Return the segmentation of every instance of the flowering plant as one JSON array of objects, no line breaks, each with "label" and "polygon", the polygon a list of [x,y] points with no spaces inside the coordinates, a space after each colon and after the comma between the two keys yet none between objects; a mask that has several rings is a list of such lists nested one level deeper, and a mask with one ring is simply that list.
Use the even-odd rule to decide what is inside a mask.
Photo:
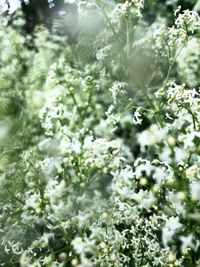
[{"label": "flowering plant", "polygon": [[[0,117],[0,183],[1,187],[0,200],[0,266],[37,267],[41,266],[114,267],[164,267],[181,266],[196,267],[200,265],[200,170],[200,97],[199,86],[200,72],[198,59],[200,16],[193,10],[183,10],[177,6],[177,1],[169,1],[163,4],[164,8],[171,6],[177,10],[164,17],[162,11],[153,21],[148,19],[152,9],[143,0],[121,1],[91,0],[86,1],[74,1],[77,6],[79,22],[75,40],[69,43],[66,36],[61,36],[40,26],[34,30],[34,38],[23,33],[22,26],[24,22],[21,13],[17,11],[12,26],[8,22],[8,18],[2,15],[0,23],[0,58],[0,100],[1,104]],[[34,49],[29,46],[30,42],[34,42]]]}]

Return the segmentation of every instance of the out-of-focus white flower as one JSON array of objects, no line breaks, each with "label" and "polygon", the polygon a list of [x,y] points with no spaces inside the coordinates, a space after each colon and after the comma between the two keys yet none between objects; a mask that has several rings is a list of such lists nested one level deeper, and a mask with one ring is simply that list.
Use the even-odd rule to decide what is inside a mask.
[{"label": "out-of-focus white flower", "polygon": [[17,9],[21,7],[21,1],[19,0],[8,0],[9,6],[9,14],[10,14],[14,13]]},{"label": "out-of-focus white flower", "polygon": [[[142,132],[138,134],[137,138],[138,142],[139,143],[141,147],[141,151],[144,152],[146,148],[146,147],[157,144],[158,143],[162,142],[162,141],[167,139],[168,131],[167,127],[165,128],[159,128],[156,124],[152,124],[149,129]],[[141,119],[140,117],[139,119]]]},{"label": "out-of-focus white flower", "polygon": [[149,162],[151,161],[140,159],[142,158],[139,158],[135,161],[134,166],[136,167],[135,172],[136,177],[139,178],[142,176],[143,172],[145,172],[147,176],[150,176],[151,172],[156,168]]},{"label": "out-of-focus white flower", "polygon": [[166,179],[168,177],[173,175],[173,172],[170,170],[166,170],[166,168],[164,167],[157,167],[157,169],[156,167],[153,175],[153,179],[157,182],[156,183],[159,185],[163,183]]},{"label": "out-of-focus white flower", "polygon": [[196,247],[193,241],[193,235],[191,234],[187,236],[181,236],[180,239],[182,243],[181,248],[183,251],[189,248],[195,249]]},{"label": "out-of-focus white flower", "polygon": [[48,197],[51,203],[54,204],[58,198],[59,199],[60,199],[65,191],[66,187],[66,184],[64,180],[61,180],[60,182],[55,179],[50,179],[48,182],[46,189],[46,192],[45,193]]},{"label": "out-of-focus white flower", "polygon": [[192,200],[197,201],[199,201],[200,199],[200,183],[197,181],[192,181],[192,183],[190,185],[190,192]]},{"label": "out-of-focus white flower", "polygon": [[31,258],[28,256],[26,252],[25,252],[21,255],[20,260],[20,266],[24,267],[31,266]]},{"label": "out-of-focus white flower", "polygon": [[138,202],[139,208],[148,210],[149,209],[150,209],[153,204],[154,204],[156,200],[152,192],[150,191],[140,189],[138,193],[133,193],[132,198],[133,199]]},{"label": "out-of-focus white flower", "polygon": [[97,60],[99,60],[100,61],[105,59],[109,54],[111,50],[112,46],[110,45],[108,45],[104,47],[97,51],[96,56]]},{"label": "out-of-focus white flower", "polygon": [[27,193],[27,197],[26,202],[23,208],[25,210],[29,208],[31,208],[35,209],[35,208],[37,204],[38,200],[40,200],[40,198],[38,194],[34,193],[35,194],[33,194],[28,195]]},{"label": "out-of-focus white flower", "polygon": [[55,170],[59,168],[62,161],[61,157],[49,157],[47,158],[41,162],[41,168],[44,174],[46,175],[47,179],[54,175]]},{"label": "out-of-focus white flower", "polygon": [[86,251],[87,252],[91,250],[91,249],[94,245],[94,240],[91,240],[87,239],[86,242],[80,237],[76,237],[72,242],[72,244],[75,250],[78,254],[80,254],[84,255]]},{"label": "out-of-focus white flower", "polygon": [[192,179],[193,178],[197,175],[198,167],[197,165],[192,165],[191,167],[187,168],[186,172],[186,176],[188,179]]},{"label": "out-of-focus white flower", "polygon": [[50,239],[54,238],[54,234],[52,233],[44,233],[40,239],[39,238],[39,242],[44,246],[47,246],[49,242]]},{"label": "out-of-focus white flower", "polygon": [[77,0],[65,0],[63,1],[67,4],[72,4],[77,2]]},{"label": "out-of-focus white flower", "polygon": [[175,147],[174,149],[175,155],[175,159],[177,163],[181,163],[188,157],[188,153],[186,152],[182,149],[178,147]]},{"label": "out-of-focus white flower", "polygon": [[0,8],[3,12],[8,10],[8,3],[7,5],[6,0],[0,0]]},{"label": "out-of-focus white flower", "polygon": [[162,230],[162,241],[165,247],[167,247],[168,243],[172,241],[173,236],[180,228],[181,230],[182,225],[179,221],[179,218],[177,217],[170,217],[166,222],[166,223]]},{"label": "out-of-focus white flower", "polygon": [[183,213],[184,211],[184,204],[182,203],[182,199],[181,199],[182,197],[180,192],[178,193],[177,193],[170,191],[166,197],[167,200],[170,204],[171,202],[172,207],[175,209],[178,214]]}]

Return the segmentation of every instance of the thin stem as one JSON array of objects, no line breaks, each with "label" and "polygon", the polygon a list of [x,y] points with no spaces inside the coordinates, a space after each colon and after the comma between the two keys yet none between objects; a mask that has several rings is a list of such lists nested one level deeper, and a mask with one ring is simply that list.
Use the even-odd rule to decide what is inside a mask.
[{"label": "thin stem", "polygon": [[196,122],[194,121],[198,121],[194,114],[189,107],[186,106],[188,105],[184,105],[179,101],[176,102],[180,105],[180,106],[184,108],[189,112],[192,117],[194,130],[196,131],[197,130],[196,127]]},{"label": "thin stem", "polygon": [[188,39],[181,47],[178,51],[176,55],[174,57],[169,67],[165,81],[164,85],[163,90],[164,91],[167,85],[171,72],[174,65],[177,59],[182,51],[182,50],[188,41]]},{"label": "thin stem", "polygon": [[8,188],[7,186],[6,189],[12,198],[24,205],[25,205],[25,202],[20,199],[13,194]]},{"label": "thin stem", "polygon": [[160,110],[157,108],[156,107],[153,102],[152,100],[146,91],[145,90],[145,94],[148,101],[154,112],[155,118],[158,124],[162,129],[164,126],[162,119],[160,115]]},{"label": "thin stem", "polygon": [[97,5],[99,6],[102,12],[106,19],[106,20],[110,27],[114,35],[118,38],[118,36],[113,25],[112,24],[111,20],[110,19],[105,11],[104,7],[101,0],[96,0]]},{"label": "thin stem", "polygon": [[70,87],[69,90],[68,89],[70,96],[71,96],[73,101],[79,112],[80,114],[81,111],[79,106],[76,100],[75,96],[73,92],[73,88],[71,89]]},{"label": "thin stem", "polygon": [[127,56],[127,60],[129,60],[129,56],[130,52],[129,53],[130,45],[130,35],[129,22],[128,18],[125,19],[126,23],[126,37],[127,41],[126,48]]},{"label": "thin stem", "polygon": [[[181,54],[182,50],[187,43],[189,39],[188,38],[186,42],[184,42],[184,43],[180,48],[177,53],[174,57],[169,67],[166,78],[164,84],[162,91],[163,92],[164,92],[167,86],[167,84],[169,80],[170,75],[173,67],[176,61],[180,54]],[[159,110],[161,110],[161,107],[163,99],[162,96],[159,103]]]},{"label": "thin stem", "polygon": [[104,8],[103,4],[101,0],[96,0],[97,5],[100,9],[104,16],[110,28],[113,33],[114,37],[115,35],[116,40],[120,42],[119,43],[117,42],[117,46],[118,44],[119,48],[123,54],[125,56],[126,56],[124,52],[124,47],[123,42],[120,37],[115,30],[115,29],[111,21]]}]

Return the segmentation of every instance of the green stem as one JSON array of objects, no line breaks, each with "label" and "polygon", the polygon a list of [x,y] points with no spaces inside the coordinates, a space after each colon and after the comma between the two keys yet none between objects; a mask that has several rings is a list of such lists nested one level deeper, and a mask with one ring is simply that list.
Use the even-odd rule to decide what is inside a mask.
[{"label": "green stem", "polygon": [[114,35],[118,38],[118,36],[113,25],[112,24],[112,23],[110,19],[105,11],[103,4],[101,0],[96,0],[97,5],[99,6],[103,14],[106,19],[106,20],[110,27]]},{"label": "green stem", "polygon": [[115,29],[109,17],[106,12],[102,2],[101,0],[95,0],[97,4],[97,5],[100,9],[104,16],[112,32],[115,37],[116,40],[120,42],[118,43],[117,41],[117,44],[123,55],[124,56],[126,56],[124,51],[124,47],[123,42],[120,38],[120,37],[115,30]]},{"label": "green stem", "polygon": [[6,189],[12,198],[19,202],[20,203],[24,205],[25,205],[25,202],[20,199],[17,197],[6,187]]},{"label": "green stem", "polygon": [[129,56],[130,52],[129,53],[130,45],[130,35],[129,22],[128,18],[125,19],[126,23],[126,37],[127,41],[126,48],[127,56],[127,60],[129,60]]}]

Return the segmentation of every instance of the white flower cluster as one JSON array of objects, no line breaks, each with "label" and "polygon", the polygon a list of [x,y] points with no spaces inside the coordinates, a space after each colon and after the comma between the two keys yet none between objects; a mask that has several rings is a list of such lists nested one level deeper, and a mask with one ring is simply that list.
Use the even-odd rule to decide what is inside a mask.
[{"label": "white flower cluster", "polygon": [[[21,2],[23,1],[19,0],[1,0],[0,3],[0,8],[1,8],[3,12],[8,11],[10,15],[11,14],[15,12],[15,11],[21,7]],[[29,2],[29,0],[23,0],[27,5]]]},{"label": "white flower cluster", "polygon": [[198,87],[200,84],[198,79],[200,71],[200,67],[198,59],[200,56],[200,40],[197,38],[191,38],[193,39],[189,40],[185,47],[183,49],[181,53],[181,55],[177,60],[179,70],[179,74],[184,82],[192,88],[194,87]]},{"label": "white flower cluster", "polygon": [[182,28],[187,31],[192,31],[190,32],[194,33],[194,31],[199,30],[200,24],[200,18],[197,12],[192,11],[188,10],[184,10],[182,14],[181,12],[176,19],[175,22],[176,27],[178,28]]},{"label": "white flower cluster", "polygon": [[[1,48],[7,52],[0,54],[3,63],[0,66],[2,94],[0,98],[3,107],[10,99],[6,90],[13,87],[23,99],[19,104],[23,107],[14,118],[13,114],[0,111],[0,157],[0,183],[2,187],[0,198],[0,264],[4,267],[18,265],[24,267],[62,267],[66,266],[83,267],[97,266],[104,267],[165,267],[198,266],[200,262],[199,252],[200,246],[199,238],[200,220],[200,101],[199,88],[193,88],[198,82],[198,62],[194,63],[199,52],[194,51],[194,59],[189,50],[193,47],[198,47],[199,38],[193,35],[198,29],[199,18],[195,12],[185,11],[179,14],[172,27],[160,27],[158,31],[155,23],[147,34],[138,32],[148,21],[140,22],[143,1],[134,0],[121,3],[106,1],[76,1],[80,12],[85,16],[94,8],[95,13],[101,12],[104,23],[104,31],[110,33],[92,50],[102,36],[102,32],[87,43],[87,47],[82,43],[87,37],[85,33],[77,37],[76,44],[67,44],[64,38],[50,39],[48,31],[38,30],[35,42],[37,52],[31,52],[31,56],[21,50],[24,39],[8,27],[6,31],[7,37],[3,34],[4,25],[0,29]],[[155,49],[156,61],[150,61],[155,67],[154,72],[140,68],[138,73],[133,61],[143,62],[143,56],[138,57],[138,51],[143,50],[143,44],[150,47],[146,54]],[[24,78],[19,79],[24,70],[16,71],[21,59],[27,70]],[[162,72],[162,79],[156,80],[158,70]],[[105,59],[114,56],[113,65]],[[141,80],[136,76],[142,69]],[[10,148],[7,139],[13,141]],[[182,62],[187,56],[188,64]],[[139,28],[134,27],[139,22]]]},{"label": "white flower cluster", "polygon": [[144,6],[144,1],[142,0],[128,0],[123,3],[121,3],[117,4],[113,11],[112,16],[112,22],[114,23],[118,22],[119,18],[121,17],[121,18],[125,15],[130,14],[131,16],[140,17],[138,18],[142,17],[141,11]]},{"label": "white flower cluster", "polygon": [[[195,38],[191,38],[193,34],[198,34],[200,26],[200,18],[198,13],[189,10],[185,10],[181,13],[179,7],[175,12],[176,18],[173,27],[168,27],[164,23],[160,25],[160,23],[156,22],[151,26],[157,30],[153,33],[155,41],[155,47],[160,53],[163,57],[167,57],[170,65],[173,61],[173,56],[175,52],[175,58],[177,57],[178,61],[182,62],[183,57],[178,57],[181,52],[181,56],[183,49],[185,54],[190,48],[196,54],[192,48],[195,44]],[[193,59],[193,55],[190,53],[187,58],[184,59],[192,61]],[[191,75],[195,75],[195,70],[190,72]],[[190,70],[190,67],[185,69]],[[183,67],[181,70],[183,71]]]}]

